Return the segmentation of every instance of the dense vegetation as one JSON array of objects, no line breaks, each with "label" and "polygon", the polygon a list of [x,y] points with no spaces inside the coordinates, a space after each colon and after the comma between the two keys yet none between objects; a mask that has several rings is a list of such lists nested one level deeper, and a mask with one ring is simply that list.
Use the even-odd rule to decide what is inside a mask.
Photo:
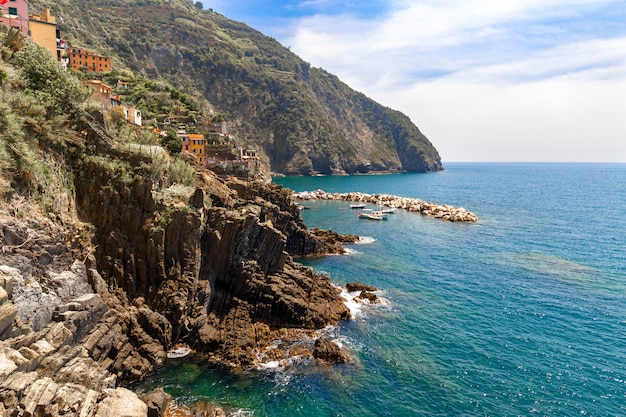
[{"label": "dense vegetation", "polygon": [[87,141],[87,127],[92,126],[100,132],[100,139],[107,141],[110,148],[122,150],[127,153],[143,157],[145,163],[134,166],[128,164],[115,170],[121,176],[129,180],[139,177],[151,177],[167,186],[171,182],[190,186],[195,180],[195,172],[192,166],[180,158],[175,158],[151,146],[159,142],[155,133],[147,129],[135,129],[127,123],[116,123],[111,114],[103,115],[98,105],[89,99],[90,95],[74,72],[64,71],[48,51],[24,38],[20,33],[0,25],[0,197],[7,200],[24,197],[35,199],[45,211],[60,213],[69,207],[74,193],[73,177],[77,166],[88,160],[97,160],[100,164],[119,165],[124,163],[109,153],[100,153],[97,147],[103,147],[95,141]]},{"label": "dense vegetation", "polygon": [[235,134],[248,145],[257,147],[271,164],[274,171],[307,174],[396,170],[425,171],[441,169],[440,157],[430,142],[406,116],[382,106],[350,88],[334,76],[321,69],[312,67],[276,41],[241,23],[232,21],[211,10],[203,10],[189,0],[146,0],[142,1],[100,0],[32,0],[31,9],[36,11],[48,7],[58,18],[60,31],[71,45],[91,49],[112,57],[115,74],[153,80],[143,91],[136,91],[134,99],[139,106],[148,106],[147,118],[156,120],[164,115],[170,100],[179,92],[189,118],[210,111],[217,111],[228,114]]}]

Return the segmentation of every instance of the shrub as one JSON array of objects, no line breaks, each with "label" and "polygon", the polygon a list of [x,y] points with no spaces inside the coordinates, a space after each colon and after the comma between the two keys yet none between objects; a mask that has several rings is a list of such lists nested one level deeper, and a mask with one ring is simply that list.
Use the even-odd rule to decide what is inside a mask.
[{"label": "shrub", "polygon": [[173,129],[168,129],[165,137],[161,139],[162,146],[166,148],[170,153],[170,154],[175,155],[180,153],[182,149],[182,142]]},{"label": "shrub", "polygon": [[67,113],[74,114],[81,109],[90,94],[76,78],[63,70],[60,65],[46,49],[34,43],[28,43],[22,50],[15,54],[14,58],[20,67],[27,84],[29,92],[35,96],[47,105],[49,118],[58,114]]}]

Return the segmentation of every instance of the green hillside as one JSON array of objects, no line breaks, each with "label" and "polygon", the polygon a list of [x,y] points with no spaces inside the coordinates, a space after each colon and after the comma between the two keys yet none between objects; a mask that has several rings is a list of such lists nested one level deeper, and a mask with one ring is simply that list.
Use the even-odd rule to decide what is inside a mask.
[{"label": "green hillside", "polygon": [[[434,171],[442,169],[439,153],[407,116],[379,104],[352,89],[328,72],[311,66],[276,41],[245,25],[228,19],[214,11],[198,9],[191,0],[170,0],[123,1],[115,0],[34,0],[30,2],[31,11],[36,12],[48,7],[56,17],[63,37],[73,46],[86,48],[111,57],[115,71],[111,76],[139,77],[165,83],[170,93],[173,88],[184,92],[191,102],[188,111],[204,112],[213,111],[227,115],[233,133],[247,146],[255,147],[273,171],[287,174],[346,173],[382,171]],[[148,115],[156,117],[158,112],[149,110]]]}]

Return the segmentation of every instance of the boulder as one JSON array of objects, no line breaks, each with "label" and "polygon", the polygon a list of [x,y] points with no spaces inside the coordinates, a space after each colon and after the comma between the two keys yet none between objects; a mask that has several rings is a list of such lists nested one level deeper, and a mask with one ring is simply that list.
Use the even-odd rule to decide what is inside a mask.
[{"label": "boulder", "polygon": [[313,356],[320,361],[330,363],[336,364],[340,363],[344,363],[348,361],[348,356],[344,350],[336,343],[324,337],[321,337],[316,340],[315,344],[315,348],[313,352]]},{"label": "boulder", "polygon": [[0,339],[3,339],[6,334],[10,331],[14,320],[18,312],[18,308],[10,302],[6,302],[0,306]]},{"label": "boulder", "polygon": [[104,390],[104,398],[98,405],[95,417],[146,417],[148,412],[148,406],[142,401],[138,397],[135,393],[124,388],[117,388]]},{"label": "boulder", "polygon": [[371,304],[376,304],[380,302],[376,294],[366,291],[361,291],[361,292],[357,298],[359,299],[366,300]]},{"label": "boulder", "polygon": [[160,388],[158,388],[147,394],[142,395],[139,397],[147,406],[147,417],[163,417],[165,414],[170,401],[171,401],[171,396],[163,391],[164,390]]},{"label": "boulder", "polygon": [[377,291],[378,290],[374,287],[360,282],[349,282],[351,283],[347,283],[345,287],[348,292],[366,291],[369,292]]},{"label": "boulder", "polygon": [[19,270],[15,268],[10,267],[6,265],[0,265],[0,285],[6,292],[9,298],[12,297],[14,285],[17,280],[22,280],[21,274]]}]

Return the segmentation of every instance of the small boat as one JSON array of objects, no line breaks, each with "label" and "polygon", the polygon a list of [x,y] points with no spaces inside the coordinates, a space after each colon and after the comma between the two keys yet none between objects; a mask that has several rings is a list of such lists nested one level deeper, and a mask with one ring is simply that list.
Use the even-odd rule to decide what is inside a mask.
[{"label": "small boat", "polygon": [[387,214],[382,213],[379,211],[373,211],[369,213],[359,213],[358,216],[360,219],[379,220],[387,220]]},{"label": "small boat", "polygon": [[350,207],[352,209],[363,209],[365,208],[365,204],[361,203],[357,204],[351,204]]},{"label": "small boat", "polygon": [[396,208],[382,208],[380,211],[385,214],[394,214],[396,212]]}]

